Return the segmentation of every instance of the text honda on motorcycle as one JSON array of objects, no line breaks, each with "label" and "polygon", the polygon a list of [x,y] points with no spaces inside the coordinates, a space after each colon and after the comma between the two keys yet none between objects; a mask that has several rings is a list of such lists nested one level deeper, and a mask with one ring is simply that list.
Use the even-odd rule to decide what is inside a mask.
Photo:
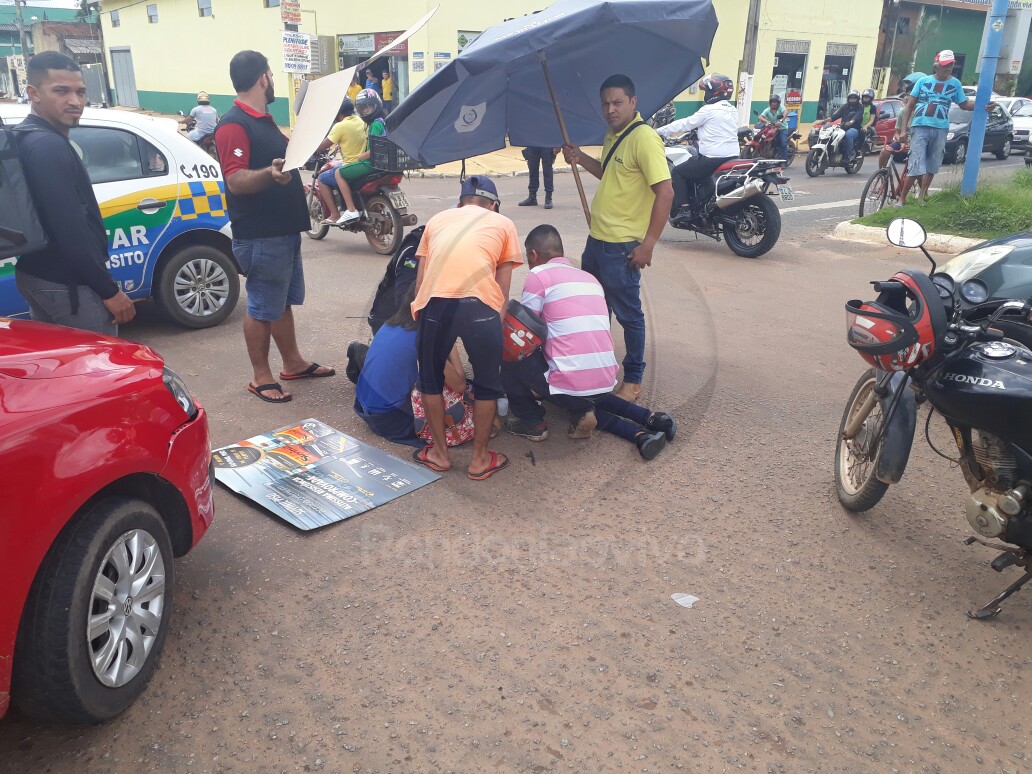
[{"label": "text honda on motorcycle", "polygon": [[[887,282],[874,282],[875,301],[847,301],[847,342],[871,365],[854,386],[841,421],[836,449],[835,478],[839,502],[852,511],[867,511],[880,501],[889,485],[900,481],[908,461],[917,424],[918,407],[927,402],[930,408],[924,432],[931,445],[929,427],[933,411],[945,418],[956,450],[933,449],[959,467],[971,491],[964,500],[967,519],[976,536],[966,539],[1001,552],[990,564],[998,573],[1013,565],[1025,569],[1024,574],[990,602],[968,614],[975,618],[987,618],[1000,613],[1000,603],[1032,579],[1032,349],[1031,300],[985,300],[984,283],[970,275],[993,264],[982,251],[973,251],[970,260],[962,254],[938,271],[933,261],[930,275],[911,269],[900,271]],[[925,231],[915,220],[895,219],[888,227],[889,240],[900,247],[924,247]]]},{"label": "text honda on motorcycle", "polygon": [[[735,159],[724,164],[714,172],[715,189],[700,202],[699,187],[694,181],[688,181],[688,206],[670,218],[669,222],[674,228],[690,230],[718,241],[723,238],[734,253],[743,257],[756,258],[769,251],[779,239],[781,228],[781,212],[768,194],[777,193],[785,201],[793,201],[794,195],[788,179],[782,175],[783,161]],[[699,152],[688,137],[665,140],[667,161],[671,169]]]},{"label": "text honda on motorcycle", "polygon": [[846,159],[841,151],[841,144],[847,132],[839,125],[830,123],[819,126],[816,144],[811,146],[806,159],[805,168],[808,175],[814,177],[821,175],[830,167],[843,167],[847,174],[856,174],[861,169],[865,156],[869,150],[870,134],[862,133],[855,143],[851,157]]}]

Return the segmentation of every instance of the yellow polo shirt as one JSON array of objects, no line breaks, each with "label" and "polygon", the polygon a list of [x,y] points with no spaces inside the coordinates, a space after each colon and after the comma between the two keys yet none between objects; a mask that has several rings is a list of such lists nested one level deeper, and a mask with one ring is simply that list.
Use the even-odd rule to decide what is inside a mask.
[{"label": "yellow polo shirt", "polygon": [[[590,236],[604,242],[618,242],[641,241],[647,232],[655,196],[651,186],[670,178],[663,142],[655,130],[646,125],[636,129],[621,142],[606,168],[592,202]],[[600,162],[604,159],[619,136],[610,131],[605,136]],[[638,113],[629,126],[642,118]]]},{"label": "yellow polo shirt", "polygon": [[368,128],[363,120],[358,115],[351,115],[334,125],[331,129],[328,137],[332,143],[339,146],[344,163],[352,163],[356,161],[358,156],[365,152]]},{"label": "yellow polo shirt", "polygon": [[352,83],[347,90],[347,97],[354,102],[358,95],[364,88],[360,84]]},{"label": "yellow polo shirt", "polygon": [[381,79],[382,97],[384,101],[393,101],[393,79],[390,77]]}]

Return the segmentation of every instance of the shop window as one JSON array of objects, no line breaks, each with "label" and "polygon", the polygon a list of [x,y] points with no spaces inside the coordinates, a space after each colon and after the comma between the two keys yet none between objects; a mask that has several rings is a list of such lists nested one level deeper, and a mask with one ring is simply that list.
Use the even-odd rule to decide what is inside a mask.
[{"label": "shop window", "polygon": [[199,16],[204,17],[213,17],[212,0],[197,0]]},{"label": "shop window", "polygon": [[69,138],[80,156],[93,184],[106,183],[167,175],[169,170],[167,159],[157,148],[147,141],[130,132],[113,129],[94,127],[78,127],[71,130]]},{"label": "shop window", "polygon": [[845,56],[827,55],[825,59],[818,108],[817,118],[821,119],[829,117],[845,103],[850,88],[854,56]]},{"label": "shop window", "polygon": [[157,4],[150,4],[146,6],[149,23],[154,24],[158,23],[158,9]]},{"label": "shop window", "polygon": [[772,76],[770,96],[777,94],[782,97],[783,105],[787,91],[802,92],[807,63],[807,55],[799,53],[779,53],[775,54]]},{"label": "shop window", "polygon": [[120,14],[119,10],[115,10],[110,13],[110,18],[111,26],[114,28],[120,27]]}]

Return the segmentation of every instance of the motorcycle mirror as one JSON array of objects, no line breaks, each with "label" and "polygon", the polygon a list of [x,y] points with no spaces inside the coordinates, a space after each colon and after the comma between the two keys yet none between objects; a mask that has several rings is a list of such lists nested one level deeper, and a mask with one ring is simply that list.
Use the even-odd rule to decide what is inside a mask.
[{"label": "motorcycle mirror", "polygon": [[178,110],[180,111],[177,111],[179,116],[185,116],[185,112],[182,110]]},{"label": "motorcycle mirror", "polygon": [[307,80],[302,80],[300,84],[299,89],[294,101],[294,112],[295,116],[299,114],[307,92],[309,81]]},{"label": "motorcycle mirror", "polygon": [[917,221],[907,218],[897,218],[890,222],[886,230],[888,241],[895,246],[907,248],[918,248],[923,246],[927,238],[925,230]]}]

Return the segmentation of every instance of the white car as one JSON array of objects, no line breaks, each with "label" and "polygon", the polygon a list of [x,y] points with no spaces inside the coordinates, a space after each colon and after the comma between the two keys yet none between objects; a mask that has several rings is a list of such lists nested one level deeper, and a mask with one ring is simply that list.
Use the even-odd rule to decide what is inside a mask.
[{"label": "white car", "polygon": [[994,101],[1006,110],[1009,114],[1013,116],[1022,108],[1028,105],[1032,105],[1032,99],[1021,97],[997,97],[994,95]]},{"label": "white car", "polygon": [[1029,143],[1030,133],[1032,133],[1032,101],[1018,110],[1012,117],[1014,128],[1013,146],[1016,148],[1029,148]]},{"label": "white car", "polygon": [[[224,182],[218,162],[178,131],[179,123],[169,118],[152,117],[121,110],[86,108],[79,126],[68,135],[89,173],[108,234],[109,268],[114,278],[131,299],[153,298],[169,318],[187,328],[204,328],[219,324],[231,314],[239,297],[239,270],[231,250],[232,237],[226,208]],[[0,260],[0,317],[23,317],[28,315],[27,305],[15,287],[14,268],[17,258]],[[28,105],[0,104],[0,121],[7,125],[18,124],[28,114]]]}]

